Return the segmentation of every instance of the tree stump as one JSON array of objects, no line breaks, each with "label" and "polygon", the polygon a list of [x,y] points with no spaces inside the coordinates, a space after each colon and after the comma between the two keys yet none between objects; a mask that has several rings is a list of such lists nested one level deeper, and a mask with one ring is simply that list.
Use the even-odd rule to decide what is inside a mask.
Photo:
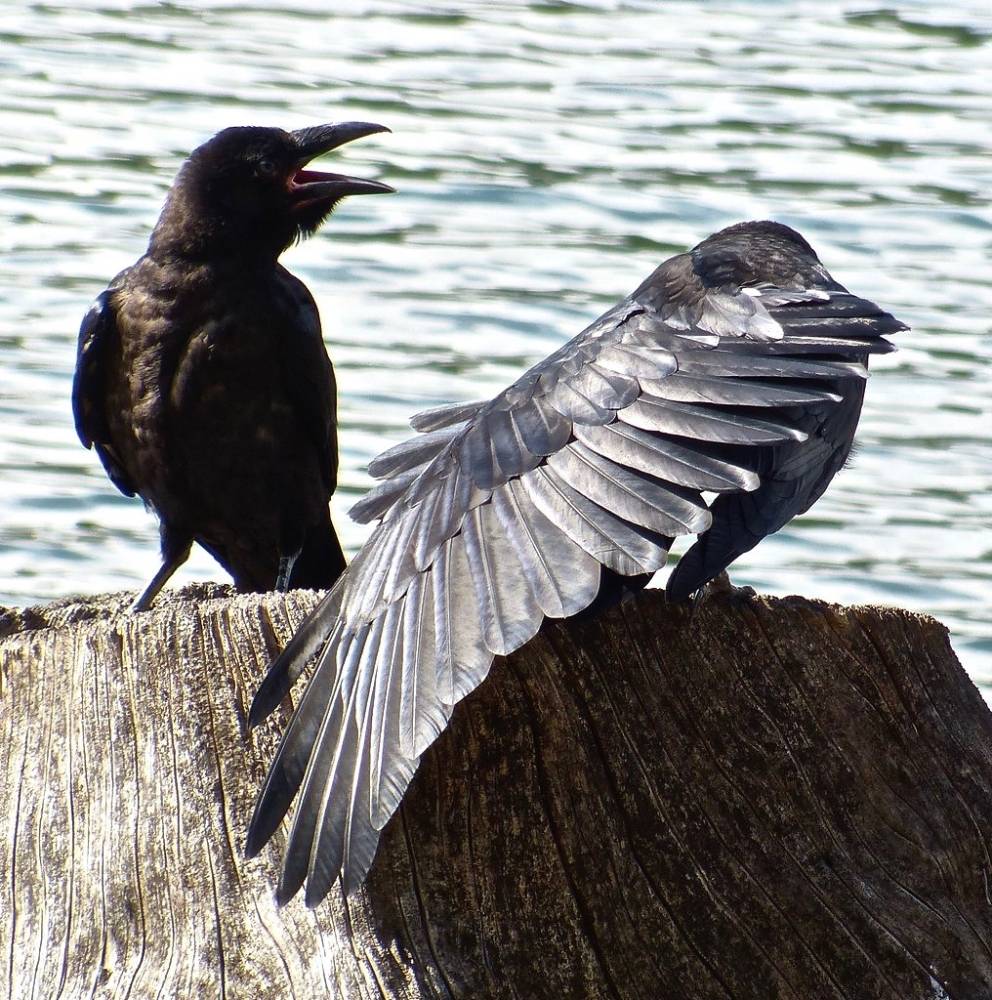
[{"label": "tree stump", "polygon": [[551,623],[518,654],[497,662],[485,684],[457,708],[449,728],[427,753],[402,807],[387,827],[367,887],[347,901],[336,891],[314,912],[297,899],[279,911],[272,900],[284,830],[258,859],[245,863],[241,848],[251,806],[289,709],[252,734],[245,727],[247,705],[267,662],[317,599],[313,594],[223,596],[194,586],[146,614],[126,615],[127,594],[4,614],[0,681],[0,817],[0,992],[15,998],[91,997],[598,998],[649,1000],[866,998],[975,1000],[992,996],[992,716],[955,658],[941,624],[903,611],[723,592],[690,613],[652,591],[594,621]]}]

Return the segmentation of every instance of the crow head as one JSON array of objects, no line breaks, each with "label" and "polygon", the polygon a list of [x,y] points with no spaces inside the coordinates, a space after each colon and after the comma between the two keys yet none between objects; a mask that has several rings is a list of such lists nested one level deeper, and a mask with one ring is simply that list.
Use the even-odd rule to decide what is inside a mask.
[{"label": "crow head", "polygon": [[274,128],[238,127],[227,128],[194,150],[178,174],[152,239],[152,245],[187,253],[214,252],[222,248],[233,253],[276,257],[292,243],[315,232],[340,200],[348,195],[392,192],[392,187],[375,181],[305,169],[311,160],[352,140],[389,129],[374,123],[349,122],[333,125],[321,125],[289,132]]}]

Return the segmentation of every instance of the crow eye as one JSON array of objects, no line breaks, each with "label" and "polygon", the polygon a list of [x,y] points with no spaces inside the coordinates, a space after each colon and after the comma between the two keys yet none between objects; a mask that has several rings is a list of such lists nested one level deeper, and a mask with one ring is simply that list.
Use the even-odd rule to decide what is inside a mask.
[{"label": "crow eye", "polygon": [[274,160],[265,158],[258,161],[256,165],[256,172],[262,176],[273,176],[277,171],[277,165]]}]

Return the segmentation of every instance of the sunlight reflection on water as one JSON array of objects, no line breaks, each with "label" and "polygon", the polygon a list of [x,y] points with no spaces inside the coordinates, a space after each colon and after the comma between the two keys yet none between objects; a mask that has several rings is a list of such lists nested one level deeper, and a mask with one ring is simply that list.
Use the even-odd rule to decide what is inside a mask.
[{"label": "sunlight reflection on water", "polygon": [[[253,122],[291,127],[350,117],[382,121],[395,131],[347,148],[347,171],[390,181],[398,196],[347,202],[319,237],[287,253],[287,262],[315,291],[339,377],[343,466],[335,516],[352,550],[365,535],[343,513],[369,483],[363,468],[372,454],[406,434],[406,416],[433,403],[490,394],[629,291],[664,257],[741,217],[773,217],[801,228],[837,278],[913,324],[896,355],[881,360],[869,387],[857,459],[812,512],[741,560],[734,580],[774,592],[897,604],[932,612],[950,626],[957,650],[977,681],[992,684],[992,370],[990,250],[990,17],[984,3],[903,4],[893,13],[842,3],[795,3],[787,20],[767,4],[541,3],[462,3],[445,8],[385,0],[326,5],[295,0],[275,11],[249,2],[157,5],[105,2],[8,7],[0,20],[5,99],[0,115],[0,204],[3,282],[0,291],[0,466],[0,602],[24,604],[68,593],[138,587],[156,567],[156,527],[139,503],[118,496],[73,434],[68,396],[79,317],[110,277],[140,255],[170,180],[186,152],[222,126]],[[199,553],[178,579],[221,578],[211,559]]]}]

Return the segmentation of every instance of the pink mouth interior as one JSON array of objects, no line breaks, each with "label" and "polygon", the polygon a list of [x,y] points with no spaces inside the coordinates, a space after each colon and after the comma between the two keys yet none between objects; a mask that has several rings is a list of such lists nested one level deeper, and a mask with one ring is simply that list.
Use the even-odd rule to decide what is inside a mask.
[{"label": "pink mouth interior", "polygon": [[314,182],[322,181],[327,175],[316,171],[302,169],[297,171],[294,177],[294,181],[299,184]]},{"label": "pink mouth interior", "polygon": [[307,184],[324,182],[337,180],[339,176],[334,174],[308,170],[304,169],[300,169],[291,177],[289,186],[291,190]]}]

